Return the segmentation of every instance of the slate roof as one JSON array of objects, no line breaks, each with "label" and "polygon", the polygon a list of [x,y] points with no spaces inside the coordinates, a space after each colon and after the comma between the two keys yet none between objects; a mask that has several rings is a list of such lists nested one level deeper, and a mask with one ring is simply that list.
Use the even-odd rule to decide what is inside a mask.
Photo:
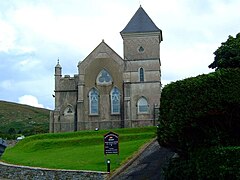
[{"label": "slate roof", "polygon": [[140,6],[139,8],[131,19],[126,26],[120,33],[122,34],[129,33],[136,33],[153,32],[161,32],[161,31],[154,23],[142,7]]}]

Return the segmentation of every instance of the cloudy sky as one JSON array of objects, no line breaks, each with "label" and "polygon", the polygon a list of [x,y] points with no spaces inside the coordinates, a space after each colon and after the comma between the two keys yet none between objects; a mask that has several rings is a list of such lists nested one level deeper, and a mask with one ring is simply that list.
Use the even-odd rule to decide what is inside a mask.
[{"label": "cloudy sky", "polygon": [[164,84],[205,73],[213,71],[207,67],[214,59],[213,53],[222,43],[226,41],[229,35],[235,36],[240,30],[240,0],[234,0],[118,0],[0,0],[0,100],[9,101],[53,109],[54,107],[54,100],[52,96],[54,92],[54,70],[58,57],[63,68],[63,75],[67,74],[72,75],[77,74],[77,63],[81,61],[104,39],[106,43],[116,51],[121,57],[123,54],[123,44],[119,32],[124,28],[141,4],[144,9],[155,23],[163,32],[163,41],[161,45],[162,79],[162,83]]}]

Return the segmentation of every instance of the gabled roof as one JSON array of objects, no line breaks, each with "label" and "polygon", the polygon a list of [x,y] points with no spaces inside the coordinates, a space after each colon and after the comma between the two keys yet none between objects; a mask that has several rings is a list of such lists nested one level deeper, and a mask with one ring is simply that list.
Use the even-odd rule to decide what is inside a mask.
[{"label": "gabled roof", "polygon": [[120,32],[121,34],[128,33],[136,33],[153,32],[161,32],[161,31],[154,23],[142,7],[140,6],[139,8],[129,22],[124,29]]},{"label": "gabled roof", "polygon": [[97,59],[110,59],[116,62],[121,67],[124,61],[121,56],[120,56],[109,46],[102,40],[102,42],[87,56],[84,60],[79,62],[78,64],[78,68],[80,69],[81,74],[85,74],[85,70],[88,66],[92,64],[92,62],[96,60]]}]

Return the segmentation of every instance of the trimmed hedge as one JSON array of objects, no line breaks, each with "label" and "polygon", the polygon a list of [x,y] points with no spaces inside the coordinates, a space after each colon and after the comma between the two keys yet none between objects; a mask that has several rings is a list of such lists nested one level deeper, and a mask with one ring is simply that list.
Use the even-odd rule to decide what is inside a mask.
[{"label": "trimmed hedge", "polygon": [[240,147],[214,147],[212,148],[199,150],[195,153],[191,153],[190,159],[186,160],[180,159],[176,159],[170,163],[168,168],[165,172],[165,179],[173,180],[188,179],[209,179],[213,180],[214,179],[218,180],[233,179],[240,179]]},{"label": "trimmed hedge", "polygon": [[186,157],[196,149],[205,147],[205,148],[219,145],[228,146],[232,146],[239,145],[240,139],[240,78],[240,69],[222,69],[211,73],[175,82],[165,86],[162,91],[158,134],[158,140],[160,144],[173,150]]}]

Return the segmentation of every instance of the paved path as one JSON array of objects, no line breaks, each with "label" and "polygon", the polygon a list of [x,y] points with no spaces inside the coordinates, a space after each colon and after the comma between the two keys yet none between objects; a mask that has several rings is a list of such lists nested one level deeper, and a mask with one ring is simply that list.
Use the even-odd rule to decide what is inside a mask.
[{"label": "paved path", "polygon": [[151,145],[147,147],[139,157],[129,166],[122,172],[119,174],[109,179],[114,180],[163,180],[164,178],[163,173],[163,169],[162,169],[173,155],[174,153],[169,151],[168,149],[160,147],[157,141],[154,141]]}]

